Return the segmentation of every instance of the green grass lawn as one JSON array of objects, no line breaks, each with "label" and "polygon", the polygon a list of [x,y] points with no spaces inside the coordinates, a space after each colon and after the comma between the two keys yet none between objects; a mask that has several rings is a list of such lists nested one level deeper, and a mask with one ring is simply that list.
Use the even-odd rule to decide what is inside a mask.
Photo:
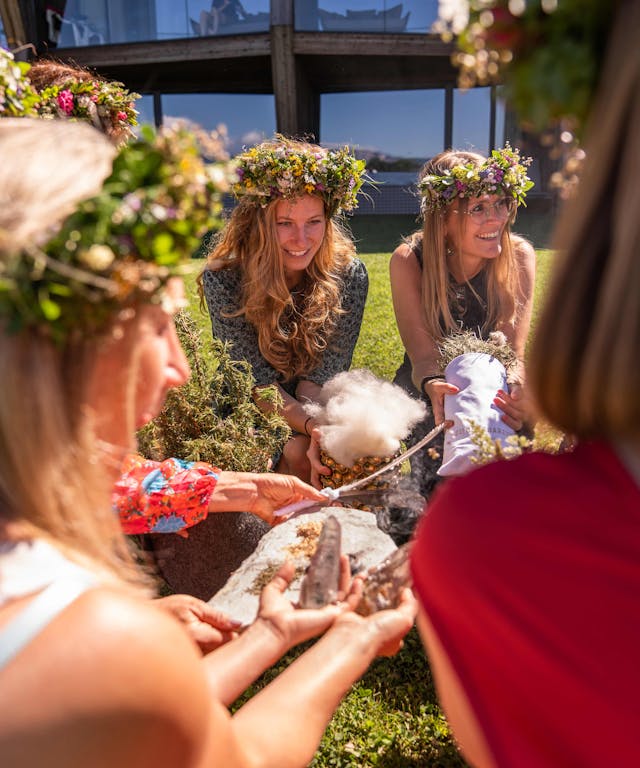
[{"label": "green grass lawn", "polygon": [[[446,721],[438,704],[429,668],[417,633],[414,629],[406,639],[405,647],[394,658],[377,660],[362,679],[353,687],[340,706],[328,728],[312,765],[316,768],[343,767],[412,768],[435,766],[446,768],[466,765],[456,749]],[[391,379],[403,356],[403,349],[396,326],[390,294],[388,271],[389,252],[360,254],[369,272],[370,286],[361,332],[354,354],[353,367],[367,368],[383,379]],[[538,264],[534,305],[534,324],[538,316],[548,282],[553,252],[541,249],[538,253]],[[245,695],[250,696],[270,681],[303,650],[298,648],[265,674]],[[200,311],[192,280],[189,292],[191,310],[203,332],[204,343],[211,331],[208,316]]]}]

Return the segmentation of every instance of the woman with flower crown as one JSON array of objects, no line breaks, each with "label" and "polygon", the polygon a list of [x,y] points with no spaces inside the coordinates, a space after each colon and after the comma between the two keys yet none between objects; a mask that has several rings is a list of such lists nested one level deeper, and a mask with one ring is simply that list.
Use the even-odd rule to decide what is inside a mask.
[{"label": "woman with flower crown", "polygon": [[[398,608],[364,619],[350,610],[358,589],[347,602],[317,610],[295,610],[282,596],[294,570],[286,565],[263,592],[258,620],[238,638],[203,658],[176,619],[155,607],[111,508],[111,488],[121,470],[121,456],[133,448],[138,421],[160,409],[166,389],[183,383],[189,372],[172,318],[183,302],[182,262],[211,221],[219,189],[187,133],[139,139],[118,151],[96,131],[80,124],[22,118],[0,120],[0,196],[0,355],[4,368],[0,416],[0,700],[6,703],[0,725],[0,753],[6,766],[181,766],[303,766],[309,763],[327,722],[344,693],[377,654],[393,651],[412,624],[416,605],[407,590]],[[287,649],[324,631],[324,636],[260,693],[231,715],[226,707]]]},{"label": "woman with flower crown", "polygon": [[[432,419],[418,428],[411,439],[414,443],[434,425],[444,420],[444,396],[458,392],[454,385],[446,383],[439,367],[439,343],[449,334],[463,330],[472,331],[485,339],[494,331],[502,331],[519,360],[510,391],[497,391],[494,403],[503,413],[503,421],[516,431],[523,428],[525,417],[521,386],[524,379],[524,355],[532,309],[535,272],[535,252],[529,242],[509,231],[517,210],[532,185],[518,151],[507,147],[493,151],[489,158],[467,151],[447,150],[428,161],[418,175],[423,227],[395,250],[390,261],[391,288],[397,324],[405,349],[405,357],[394,381],[415,396],[426,399],[432,405]],[[421,491],[426,496],[430,494],[437,480],[438,457],[422,451],[412,459],[412,474],[417,476]]]},{"label": "woman with flower crown", "polygon": [[[187,461],[172,457],[157,462],[132,452],[123,457],[121,475],[115,483],[112,498],[113,509],[119,516],[123,531],[129,535],[156,533],[176,533],[186,537],[187,530],[205,520],[209,514],[232,511],[250,512],[270,524],[274,522],[273,512],[279,508],[305,498],[320,498],[314,489],[290,475],[224,471],[205,462]],[[69,119],[88,123],[105,135],[117,146],[132,138],[137,113],[131,104],[140,96],[127,90],[120,83],[106,80],[83,68],[50,59],[39,59],[32,65],[16,62],[10,52],[0,48],[0,90],[5,96],[0,108],[0,116],[38,115],[47,119]],[[160,599],[159,603],[182,620],[203,650],[209,650],[232,637],[238,624],[191,594],[174,594]],[[63,95],[73,109],[62,110],[57,100]],[[209,136],[207,149],[213,149]],[[150,420],[152,415],[146,414],[144,421]]]},{"label": "woman with flower crown", "polygon": [[274,407],[260,398],[260,388],[275,383],[282,397],[281,413],[294,432],[276,461],[276,470],[310,481],[311,467],[307,454],[315,421],[305,413],[304,403],[315,400],[321,386],[336,373],[348,370],[359,333],[368,287],[368,277],[363,263],[355,257],[355,245],[336,217],[342,211],[354,210],[363,180],[364,162],[356,159],[347,149],[327,150],[316,145],[279,136],[244,152],[236,158],[238,179],[233,188],[238,202],[225,229],[217,239],[199,280],[201,296],[207,303],[214,335],[231,343],[231,355],[250,362],[256,384],[256,402],[266,409]]}]

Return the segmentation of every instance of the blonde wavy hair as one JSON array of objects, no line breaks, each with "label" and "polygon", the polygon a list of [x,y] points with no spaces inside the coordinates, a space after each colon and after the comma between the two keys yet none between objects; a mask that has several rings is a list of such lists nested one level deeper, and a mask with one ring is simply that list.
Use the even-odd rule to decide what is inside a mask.
[{"label": "blonde wavy hair", "polygon": [[[263,208],[249,200],[241,199],[233,211],[225,228],[218,237],[208,257],[205,269],[238,268],[243,275],[241,307],[229,309],[229,316],[243,316],[256,328],[260,353],[285,380],[302,377],[318,365],[331,339],[338,317],[341,313],[340,298],[342,276],[355,255],[355,246],[351,237],[336,219],[327,216],[325,234],[318,252],[306,270],[298,300],[286,286],[283,262],[276,229],[276,207],[279,200],[274,200]],[[198,278],[201,303],[204,307],[202,272]]]},{"label": "blonde wavy hair", "polygon": [[[40,537],[51,541],[69,556],[108,581],[146,589],[147,582],[140,572],[110,504],[112,485],[93,427],[88,398],[91,377],[102,343],[120,343],[129,384],[122,393],[130,408],[124,416],[130,426],[136,350],[135,320],[129,322],[120,342],[107,333],[108,341],[92,338],[78,338],[63,345],[54,343],[40,327],[11,334],[6,328],[0,332],[0,358],[3,362],[2,396],[0,400],[0,534],[14,538]],[[67,217],[78,201],[97,193],[110,170],[115,149],[105,137],[86,124],[20,118],[0,120],[0,141],[4,161],[0,165],[0,265],[5,252],[41,241],[42,236]]]},{"label": "blonde wavy hair", "polygon": [[[441,209],[424,212],[423,229],[410,237],[407,243],[415,250],[422,242],[422,284],[423,310],[427,329],[433,339],[437,340],[459,329],[450,311],[453,288],[450,283],[447,257],[461,260],[461,254],[456,252],[446,236],[447,217],[451,215],[451,205]],[[484,268],[487,276],[487,317],[482,330],[493,329],[499,323],[514,323],[516,314],[516,298],[518,291],[518,273],[516,261],[516,248],[523,239],[510,232],[510,220],[504,228],[501,240],[501,254],[488,262]],[[465,151],[447,150],[430,159],[420,171],[419,180],[430,174],[441,175],[455,166],[469,163],[479,166],[486,160],[482,155]],[[456,216],[457,224],[461,235],[466,225],[467,216]],[[465,198],[458,198],[459,210],[467,212],[469,200]]]}]

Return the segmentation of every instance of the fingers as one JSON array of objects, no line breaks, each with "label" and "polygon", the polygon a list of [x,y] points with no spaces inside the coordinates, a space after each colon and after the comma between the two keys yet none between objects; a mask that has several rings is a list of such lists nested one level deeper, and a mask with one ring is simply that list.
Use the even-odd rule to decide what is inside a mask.
[{"label": "fingers", "polygon": [[444,405],[444,399],[446,395],[453,395],[459,393],[459,388],[442,380],[434,379],[426,385],[426,391],[431,403],[435,423],[439,424],[443,422],[445,418]]},{"label": "fingers", "polygon": [[307,455],[311,468],[310,480],[312,485],[317,489],[323,488],[319,477],[322,475],[327,475],[331,474],[331,470],[322,463],[320,459],[320,444],[321,434],[320,429],[316,427],[312,431]]},{"label": "fingers", "polygon": [[199,601],[202,603],[200,617],[203,622],[224,632],[230,632],[238,630],[241,626],[242,622],[231,618],[224,613],[214,608],[203,601]]},{"label": "fingers", "polygon": [[493,403],[503,412],[502,421],[516,431],[522,429],[525,418],[525,411],[521,389],[519,388],[512,393],[508,393],[503,390],[499,390],[494,398]]},{"label": "fingers", "polygon": [[295,569],[294,565],[291,561],[287,561],[282,564],[273,578],[264,588],[263,593],[269,590],[274,590],[282,594],[288,587],[294,577]]}]

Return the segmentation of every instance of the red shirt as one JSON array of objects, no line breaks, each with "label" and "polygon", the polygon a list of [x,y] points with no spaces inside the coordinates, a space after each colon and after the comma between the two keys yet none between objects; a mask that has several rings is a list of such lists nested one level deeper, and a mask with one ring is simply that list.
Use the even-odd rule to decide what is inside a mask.
[{"label": "red shirt", "polygon": [[412,569],[416,591],[462,684],[498,766],[541,767],[630,766],[640,764],[640,489],[609,446],[592,442],[563,455],[529,454],[512,461],[498,462],[446,483],[438,492],[420,524],[412,554]]}]

